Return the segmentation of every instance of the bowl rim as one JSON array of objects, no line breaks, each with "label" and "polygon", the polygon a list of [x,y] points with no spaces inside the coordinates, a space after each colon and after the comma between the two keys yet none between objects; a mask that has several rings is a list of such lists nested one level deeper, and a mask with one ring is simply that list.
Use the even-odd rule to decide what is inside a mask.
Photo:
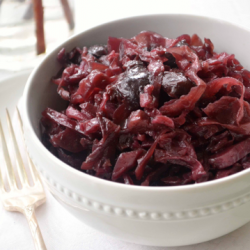
[{"label": "bowl rim", "polygon": [[230,184],[236,181],[242,177],[250,173],[250,169],[246,169],[232,175],[226,177],[205,182],[186,185],[172,186],[150,186],[128,185],[121,183],[106,180],[93,176],[89,175],[74,168],[65,163],[61,160],[52,154],[42,143],[35,133],[33,128],[31,124],[31,120],[29,116],[28,107],[28,98],[34,77],[37,73],[41,65],[46,63],[50,58],[52,54],[60,50],[64,46],[75,39],[79,38],[85,33],[93,30],[103,28],[101,27],[121,22],[131,19],[135,21],[138,19],[149,18],[154,18],[166,16],[178,17],[187,18],[193,18],[202,19],[208,21],[219,22],[224,24],[228,26],[232,26],[236,28],[250,33],[250,30],[245,27],[222,19],[198,15],[189,14],[165,13],[159,14],[152,14],[132,16],[124,18],[117,19],[107,22],[101,24],[79,32],[68,38],[58,45],[44,57],[42,61],[33,69],[26,83],[23,94],[23,108],[22,112],[24,125],[29,129],[29,136],[31,139],[37,146],[42,153],[46,154],[50,161],[61,166],[63,171],[65,171],[73,175],[76,175],[81,178],[86,178],[90,181],[94,182],[98,185],[105,185],[111,188],[123,189],[132,190],[140,192],[177,192],[181,191],[187,192],[206,189],[209,188],[216,188],[221,185],[225,184]]}]

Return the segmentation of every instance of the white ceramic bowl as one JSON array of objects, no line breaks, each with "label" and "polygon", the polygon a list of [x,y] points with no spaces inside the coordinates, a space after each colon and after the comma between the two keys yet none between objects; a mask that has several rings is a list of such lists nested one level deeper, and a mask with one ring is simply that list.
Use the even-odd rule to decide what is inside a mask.
[{"label": "white ceramic bowl", "polygon": [[73,169],[51,154],[42,144],[40,140],[39,123],[42,111],[48,106],[56,109],[63,105],[56,92],[56,87],[50,81],[51,77],[55,75],[60,67],[56,60],[57,52],[64,47],[68,51],[77,46],[99,44],[106,43],[108,36],[123,37],[129,38],[144,30],[151,30],[159,33],[167,37],[174,38],[184,33],[191,34],[196,33],[202,37],[208,37],[214,42],[216,52],[226,51],[234,54],[246,68],[250,69],[250,63],[249,56],[250,32],[232,24],[222,21],[203,17],[184,15],[169,15],[165,14],[129,18],[108,23],[83,32],[69,39],[49,54],[33,72],[28,81],[24,93],[24,110],[23,115],[25,130],[25,136],[30,154],[36,166],[44,178],[47,185],[53,194],[70,213],[89,225],[107,234],[127,241],[146,245],[165,246],[177,246],[198,243],[210,240],[228,233],[247,223],[250,219],[250,169],[222,179],[196,185],[169,187],[151,187],[129,186],[107,181],[93,177]]}]

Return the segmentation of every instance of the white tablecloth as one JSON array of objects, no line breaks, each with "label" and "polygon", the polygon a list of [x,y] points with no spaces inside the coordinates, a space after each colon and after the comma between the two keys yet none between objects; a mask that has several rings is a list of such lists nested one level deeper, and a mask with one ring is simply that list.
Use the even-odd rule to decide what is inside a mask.
[{"label": "white tablecloth", "polygon": [[[250,29],[250,0],[211,0],[207,1],[195,0],[156,0],[152,1],[138,0],[128,0],[124,1],[110,0],[99,0],[91,1],[75,0],[76,22],[76,32],[80,31],[110,20],[135,15],[139,15],[153,13],[183,13],[196,14],[214,17],[230,21]],[[36,210],[38,219],[48,250],[83,250],[91,249],[94,250],[121,250],[125,249],[136,250],[155,250],[163,248],[151,247],[142,246],[123,242],[105,235],[90,228],[77,220],[71,215],[47,192],[47,202]],[[0,204],[0,250],[27,250],[34,249],[32,240],[26,220],[22,214],[6,212]],[[206,250],[245,250],[250,249],[250,224],[248,224],[233,233],[209,242],[193,246],[181,247],[164,248],[169,250],[193,250],[197,249]]]}]

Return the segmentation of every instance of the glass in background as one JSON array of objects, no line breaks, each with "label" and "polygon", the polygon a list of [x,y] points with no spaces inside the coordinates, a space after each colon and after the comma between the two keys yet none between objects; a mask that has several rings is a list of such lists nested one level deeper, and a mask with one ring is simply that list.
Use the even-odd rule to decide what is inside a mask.
[{"label": "glass in background", "polygon": [[[38,2],[42,3],[43,7],[44,25],[44,31],[46,50],[48,52],[73,34],[74,20],[68,23],[66,16],[69,18],[70,13],[74,18],[74,8],[73,0],[4,0],[0,0],[0,70],[15,71],[32,68],[40,61],[44,54],[37,55],[37,48],[36,27],[35,16],[33,6]],[[68,4],[69,8],[67,11],[67,6],[64,5]],[[65,13],[66,10],[67,16]]]}]

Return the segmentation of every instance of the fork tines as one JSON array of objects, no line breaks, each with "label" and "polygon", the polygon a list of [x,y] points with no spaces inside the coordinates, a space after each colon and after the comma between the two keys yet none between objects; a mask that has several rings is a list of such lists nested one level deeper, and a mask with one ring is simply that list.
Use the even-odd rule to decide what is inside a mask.
[{"label": "fork tines", "polygon": [[[13,147],[15,155],[15,159],[18,176],[19,179],[22,186],[25,186],[30,185],[25,167],[24,162],[23,162],[16,138],[11,120],[8,110],[6,108],[6,113],[7,121],[10,137]],[[1,121],[0,122],[0,136],[2,148],[3,153],[6,165],[6,173],[7,179],[10,189],[15,188],[17,188],[17,180],[15,176],[13,165],[11,161],[10,154],[7,145],[2,126]],[[28,160],[30,167],[30,173],[32,178],[34,182],[34,184],[37,179],[37,174],[32,162],[27,153]],[[23,131],[22,122],[19,110],[16,108],[19,126],[20,126],[22,136],[23,138]],[[0,188],[4,189],[4,185],[2,176],[0,170]]]}]

